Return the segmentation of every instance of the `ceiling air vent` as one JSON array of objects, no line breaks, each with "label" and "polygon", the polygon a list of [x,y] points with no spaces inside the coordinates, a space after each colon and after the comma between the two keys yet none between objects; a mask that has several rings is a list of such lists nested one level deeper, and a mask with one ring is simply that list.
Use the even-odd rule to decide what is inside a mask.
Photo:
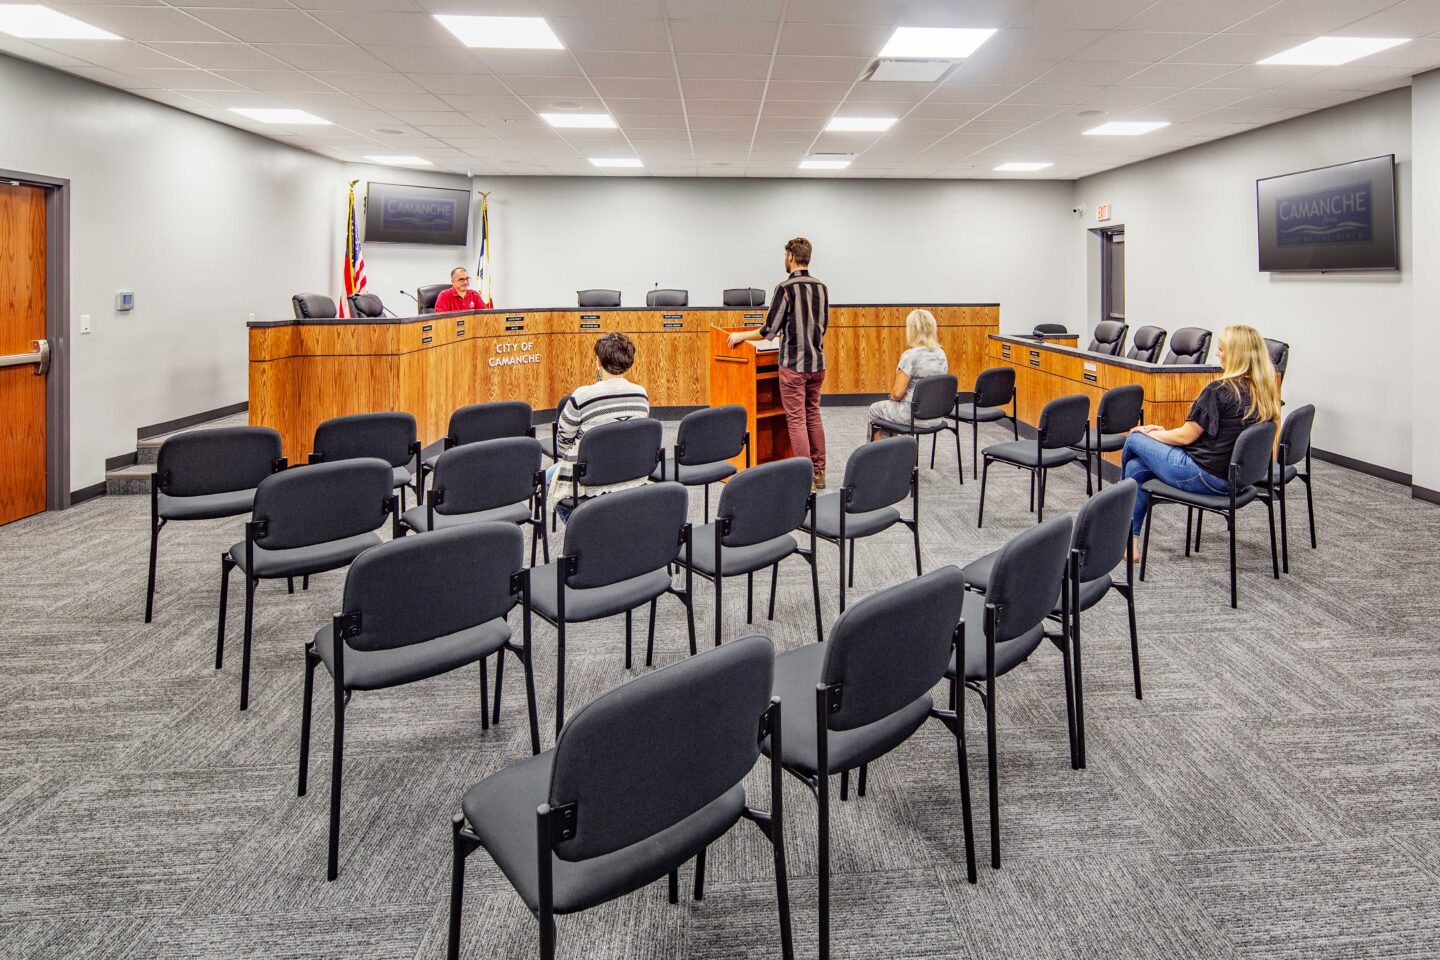
[{"label": "ceiling air vent", "polygon": [[928,82],[938,82],[948,73],[955,64],[953,60],[895,60],[883,59],[877,61],[865,80],[869,81]]}]

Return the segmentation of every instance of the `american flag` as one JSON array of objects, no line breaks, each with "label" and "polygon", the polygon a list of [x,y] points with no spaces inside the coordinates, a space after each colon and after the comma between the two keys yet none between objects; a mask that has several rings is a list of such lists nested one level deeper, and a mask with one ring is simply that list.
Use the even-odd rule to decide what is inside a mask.
[{"label": "american flag", "polygon": [[339,306],[338,316],[347,317],[348,296],[363,292],[367,284],[362,248],[359,236],[358,223],[355,203],[354,188],[358,180],[351,180],[349,187],[349,195],[346,234],[345,257],[342,268],[344,295]]},{"label": "american flag", "polygon": [[488,193],[481,193],[481,225],[480,248],[475,276],[477,289],[484,309],[493,309],[492,275],[490,268],[490,244],[488,224]]}]

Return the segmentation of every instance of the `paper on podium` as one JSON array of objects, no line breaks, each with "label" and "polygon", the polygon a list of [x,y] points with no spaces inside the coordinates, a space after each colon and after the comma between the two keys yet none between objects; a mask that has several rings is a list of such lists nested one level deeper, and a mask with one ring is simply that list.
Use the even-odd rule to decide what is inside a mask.
[{"label": "paper on podium", "polygon": [[756,352],[777,352],[780,348],[780,343],[777,337],[776,339],[754,341],[754,348]]}]

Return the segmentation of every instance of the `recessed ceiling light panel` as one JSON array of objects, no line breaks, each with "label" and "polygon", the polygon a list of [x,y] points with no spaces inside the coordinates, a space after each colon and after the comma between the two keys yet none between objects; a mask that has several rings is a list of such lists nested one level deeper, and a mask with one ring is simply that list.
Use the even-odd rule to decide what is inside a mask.
[{"label": "recessed ceiling light panel", "polygon": [[604,168],[643,168],[643,162],[637,158],[591,158],[589,162],[595,167]]},{"label": "recessed ceiling light panel", "polygon": [[1083,135],[1106,136],[1139,136],[1169,126],[1169,122],[1112,121],[1085,131]]},{"label": "recessed ceiling light panel", "polygon": [[563,49],[563,45],[543,17],[472,16],[435,14],[435,19],[467,46],[475,48],[518,49],[541,49],[556,50]]},{"label": "recessed ceiling light panel", "polygon": [[896,118],[837,117],[831,117],[824,130],[831,132],[882,132],[889,129],[896,122]]},{"label": "recessed ceiling light panel", "polygon": [[798,169],[807,170],[844,170],[852,163],[849,159],[817,159],[812,158],[801,161]]},{"label": "recessed ceiling light panel", "polygon": [[960,59],[968,57],[997,31],[993,29],[940,28],[920,27],[899,27],[894,33],[879,54],[881,58],[888,57],[911,59]]},{"label": "recessed ceiling light panel", "polygon": [[1410,40],[1398,38],[1320,37],[1258,62],[1261,65],[1290,65],[1331,66],[1344,64],[1405,43]]},{"label": "recessed ceiling light panel", "polygon": [[0,4],[0,32],[21,38],[39,39],[121,40],[121,37],[39,4]]},{"label": "recessed ceiling light panel", "polygon": [[993,168],[995,172],[1034,172],[1051,167],[1054,164],[1050,162],[1009,162]]},{"label": "recessed ceiling light panel", "polygon": [[607,114],[563,113],[541,113],[540,117],[553,127],[562,128],[613,129],[617,126],[613,118]]},{"label": "recessed ceiling light panel", "polygon": [[432,162],[416,156],[406,155],[367,155],[363,158],[370,162],[385,165],[413,167],[418,166],[433,166]]},{"label": "recessed ceiling light panel", "polygon": [[938,82],[956,65],[950,60],[921,60],[891,59],[879,61],[866,80],[872,82]]},{"label": "recessed ceiling light panel", "polygon": [[286,108],[237,108],[231,108],[231,111],[257,121],[270,124],[291,125],[330,125],[331,121],[319,117],[300,109]]}]

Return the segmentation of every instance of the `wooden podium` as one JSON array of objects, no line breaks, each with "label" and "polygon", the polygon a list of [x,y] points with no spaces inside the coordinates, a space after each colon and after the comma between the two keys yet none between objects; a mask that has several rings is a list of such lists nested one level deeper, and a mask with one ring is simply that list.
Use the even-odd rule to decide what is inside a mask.
[{"label": "wooden podium", "polygon": [[[724,327],[712,324],[709,334],[708,402],[710,406],[734,404],[746,409],[751,463],[758,464],[787,458],[793,455],[780,396],[778,350],[758,350],[755,341],[746,341],[733,348],[728,345],[728,334],[755,329],[747,326]],[[739,469],[745,469],[743,454],[730,461]]]}]

